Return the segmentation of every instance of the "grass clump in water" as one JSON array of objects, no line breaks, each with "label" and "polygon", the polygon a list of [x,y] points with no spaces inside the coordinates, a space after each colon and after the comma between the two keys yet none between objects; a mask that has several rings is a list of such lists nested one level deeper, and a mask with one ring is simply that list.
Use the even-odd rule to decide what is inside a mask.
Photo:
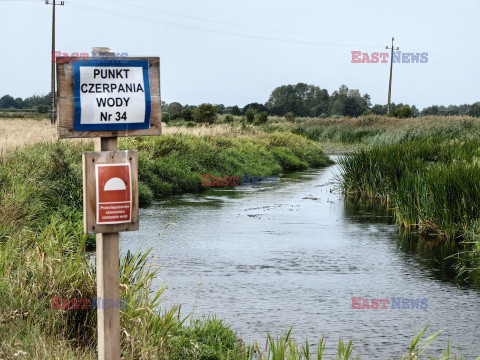
[{"label": "grass clump in water", "polygon": [[476,138],[459,140],[446,137],[429,137],[387,146],[376,146],[344,157],[340,160],[342,188],[347,193],[376,198],[383,202],[388,203],[398,224],[405,228],[414,230],[425,236],[441,237],[450,242],[455,242],[462,250],[466,250],[470,259],[469,264],[460,265],[460,269],[469,269],[468,274],[471,279],[478,279],[480,272],[480,258],[477,251],[478,247],[477,233],[480,214],[480,139]]}]

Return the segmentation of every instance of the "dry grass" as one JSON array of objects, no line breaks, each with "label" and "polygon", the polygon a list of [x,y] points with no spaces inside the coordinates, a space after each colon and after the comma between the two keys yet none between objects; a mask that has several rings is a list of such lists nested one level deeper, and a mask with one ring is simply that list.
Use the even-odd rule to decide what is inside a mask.
[{"label": "dry grass", "polygon": [[[18,147],[22,147],[26,145],[31,145],[42,142],[53,142],[57,140],[57,132],[56,125],[51,125],[50,120],[24,119],[6,119],[0,119],[0,156],[9,151]],[[68,141],[79,143],[88,143],[92,141],[91,139],[69,139]]]},{"label": "dry grass", "polygon": [[34,144],[40,142],[53,142],[56,138],[56,128],[50,124],[49,120],[14,119],[0,119],[0,153],[3,153],[14,148]]},{"label": "dry grass", "polygon": [[[282,117],[269,117],[269,124],[276,125],[278,129],[290,130],[299,124],[304,127],[315,127],[322,128],[330,126],[339,126],[349,129],[364,128],[389,129],[394,132],[407,127],[416,127],[428,130],[444,126],[448,127],[463,124],[467,122],[480,127],[480,119],[463,116],[450,116],[446,117],[430,116],[418,118],[400,119],[372,115],[358,118],[350,118],[346,117],[335,119],[302,118],[296,123],[286,122]],[[42,142],[54,142],[57,138],[56,127],[51,125],[49,120],[27,119],[0,119],[0,155],[15,148]],[[181,134],[205,137],[239,137],[244,138],[251,137],[262,138],[267,135],[261,128],[249,125],[242,128],[238,123],[230,124],[216,124],[212,125],[200,124],[193,127],[179,126],[169,126],[163,123],[163,134]],[[88,138],[79,140],[69,140],[77,142],[92,142]],[[334,148],[338,151],[337,146]]]},{"label": "dry grass", "polygon": [[[57,138],[57,133],[56,126],[50,124],[50,120],[20,119],[0,119],[0,155],[10,150],[27,145],[31,145],[40,142],[54,142]],[[199,125],[195,127],[169,127],[165,124],[162,124],[163,130],[163,134],[184,134],[204,137],[209,136],[215,137],[219,136],[248,137],[262,137],[263,132],[253,127],[243,130],[238,127],[224,124],[206,125]],[[81,142],[89,142],[89,139],[73,139],[68,141]]]},{"label": "dry grass", "polygon": [[250,126],[246,129],[242,129],[238,126],[226,124],[216,124],[212,125],[200,124],[194,127],[177,126],[173,126],[169,127],[162,123],[162,130],[163,134],[181,134],[197,136],[208,137],[223,137],[227,136],[240,137],[262,137],[265,133],[259,129],[252,126]]},{"label": "dry grass", "polygon": [[336,118],[327,118],[323,119],[315,118],[307,118],[309,119],[302,123],[307,126],[318,126],[341,125],[350,128],[366,127],[385,128],[412,127],[435,127],[449,125],[455,125],[462,122],[468,121],[476,125],[480,125],[480,119],[478,118],[467,116],[428,116],[402,119],[378,115],[368,115],[355,118],[346,117]]}]

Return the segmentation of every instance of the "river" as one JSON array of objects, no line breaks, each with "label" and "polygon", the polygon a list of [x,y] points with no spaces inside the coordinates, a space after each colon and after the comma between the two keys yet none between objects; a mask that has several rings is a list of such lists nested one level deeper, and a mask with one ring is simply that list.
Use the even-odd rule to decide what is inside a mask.
[{"label": "river", "polygon": [[[276,336],[292,325],[296,340],[317,343],[321,335],[325,333],[328,350],[336,349],[338,338],[354,340],[354,353],[365,359],[398,358],[408,350],[415,326],[422,328],[431,322],[428,334],[446,328],[432,344],[430,354],[439,355],[448,340],[457,354],[462,351],[465,360],[480,356],[480,291],[470,288],[459,288],[434,260],[439,248],[432,244],[432,252],[409,251],[387,213],[344,198],[336,189],[335,176],[340,170],[335,166],[282,176],[277,186],[241,186],[231,189],[216,188],[202,194],[190,194],[168,198],[140,211],[140,231],[120,234],[120,253],[152,248],[151,262],[164,265],[154,286],[158,289],[164,281],[168,284],[165,305],[181,304],[183,313],[193,313],[193,317],[215,314],[226,321],[243,339],[264,344],[267,331]],[[352,297],[371,299],[389,299],[388,309],[352,309]],[[423,299],[423,308],[393,308],[392,299]],[[168,222],[175,224],[162,231]]]}]

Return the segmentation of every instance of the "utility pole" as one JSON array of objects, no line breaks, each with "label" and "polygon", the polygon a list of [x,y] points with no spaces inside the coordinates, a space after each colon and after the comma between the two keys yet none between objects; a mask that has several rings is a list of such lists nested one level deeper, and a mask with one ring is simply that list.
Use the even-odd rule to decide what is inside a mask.
[{"label": "utility pole", "polygon": [[[52,0],[52,43],[52,47],[51,60],[52,58],[51,67],[51,124],[55,124],[55,94],[56,96],[55,87],[55,63],[54,59],[55,45],[55,6],[58,5],[64,6],[64,1],[60,1],[59,3],[56,3],[56,0]],[[45,0],[45,4],[50,5],[49,0]]]},{"label": "utility pole", "polygon": [[399,50],[399,47],[394,48],[393,41],[394,43],[394,37],[392,37],[392,44],[391,48],[390,48],[387,46],[386,45],[386,49],[391,49],[391,54],[390,73],[389,82],[388,97],[388,101],[387,114],[390,113],[391,94],[392,77],[393,61],[393,51],[395,50]]}]

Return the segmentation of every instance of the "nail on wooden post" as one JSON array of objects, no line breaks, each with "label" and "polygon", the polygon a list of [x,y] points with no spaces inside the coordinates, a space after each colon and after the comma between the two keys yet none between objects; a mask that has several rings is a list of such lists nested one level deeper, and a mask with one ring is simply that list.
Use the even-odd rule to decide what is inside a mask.
[{"label": "nail on wooden post", "polygon": [[[96,255],[97,277],[97,295],[102,301],[97,310],[98,340],[98,360],[120,360],[120,313],[118,304],[119,298],[119,233],[96,233]],[[111,138],[99,138],[95,139],[95,151],[112,151],[117,150],[117,137]],[[104,309],[103,299],[113,299],[115,305],[108,309]]]}]

